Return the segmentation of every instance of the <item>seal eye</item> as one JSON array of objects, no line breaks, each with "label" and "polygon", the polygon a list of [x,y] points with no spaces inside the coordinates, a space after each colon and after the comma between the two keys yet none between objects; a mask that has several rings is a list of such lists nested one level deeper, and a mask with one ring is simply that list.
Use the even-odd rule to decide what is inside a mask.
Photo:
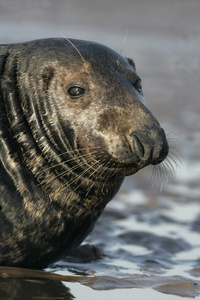
[{"label": "seal eye", "polygon": [[80,86],[71,86],[67,91],[69,96],[72,98],[78,98],[82,96],[84,94],[85,94],[86,91],[85,88],[84,88]]},{"label": "seal eye", "polygon": [[135,80],[137,81],[133,84],[135,88],[139,93],[143,95],[142,84],[140,79],[137,79],[139,80]]}]

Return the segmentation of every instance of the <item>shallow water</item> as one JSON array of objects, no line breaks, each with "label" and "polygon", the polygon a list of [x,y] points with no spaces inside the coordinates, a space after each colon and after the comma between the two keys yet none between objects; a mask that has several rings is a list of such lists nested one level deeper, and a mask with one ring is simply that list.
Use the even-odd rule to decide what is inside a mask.
[{"label": "shallow water", "polygon": [[[91,256],[81,260],[77,258],[60,261],[42,272],[23,270],[12,268],[0,268],[0,299],[73,299],[73,295],[77,299],[160,299],[177,299],[184,297],[200,299],[200,174],[200,75],[199,71],[200,61],[199,51],[200,47],[200,1],[175,0],[109,1],[85,0],[81,2],[61,0],[56,1],[0,0],[0,42],[5,43],[22,41],[45,37],[58,36],[62,33],[69,37],[94,40],[103,43],[136,60],[137,69],[143,80],[146,103],[168,133],[170,138],[175,138],[182,155],[180,168],[176,168],[176,179],[171,183],[165,182],[160,193],[160,185],[151,187],[152,168],[148,168],[131,177],[127,178],[117,196],[107,207],[91,235],[87,238],[86,242],[96,247],[85,248]],[[124,44],[123,42],[128,28],[128,35]]]}]

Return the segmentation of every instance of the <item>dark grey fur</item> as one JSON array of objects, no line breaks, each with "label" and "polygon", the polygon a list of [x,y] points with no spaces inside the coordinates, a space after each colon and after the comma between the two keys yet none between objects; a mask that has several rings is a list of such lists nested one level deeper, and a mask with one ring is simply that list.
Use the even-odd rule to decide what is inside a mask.
[{"label": "dark grey fur", "polygon": [[66,39],[47,39],[18,44],[0,46],[0,213],[0,265],[42,268],[66,254],[81,243],[91,230],[106,205],[118,191],[125,176],[133,174],[149,164],[158,164],[167,156],[168,146],[164,132],[157,121],[145,106],[140,80],[133,61],[123,57],[114,51],[97,43],[75,40],[71,40],[81,53],[82,57]]}]

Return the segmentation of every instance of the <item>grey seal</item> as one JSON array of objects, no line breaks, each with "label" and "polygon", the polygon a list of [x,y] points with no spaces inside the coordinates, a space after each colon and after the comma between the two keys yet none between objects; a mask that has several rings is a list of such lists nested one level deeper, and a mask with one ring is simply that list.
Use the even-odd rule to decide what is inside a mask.
[{"label": "grey seal", "polygon": [[136,70],[134,61],[121,55],[110,48],[94,42],[73,39],[69,41],[63,38],[51,38],[16,44],[0,45],[0,210],[0,265],[34,268],[42,268],[62,257],[78,246],[91,231],[106,205],[117,193],[125,177],[133,174],[148,165],[160,164],[167,156],[169,149],[165,133],[155,118],[145,105],[141,80]]}]

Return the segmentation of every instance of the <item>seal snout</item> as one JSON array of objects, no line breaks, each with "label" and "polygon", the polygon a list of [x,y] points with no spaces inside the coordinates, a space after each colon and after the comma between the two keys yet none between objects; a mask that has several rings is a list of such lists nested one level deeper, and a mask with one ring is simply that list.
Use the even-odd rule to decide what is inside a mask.
[{"label": "seal snout", "polygon": [[168,154],[169,148],[165,134],[163,129],[159,127],[160,128],[153,128],[145,127],[145,130],[140,130],[134,131],[130,134],[131,140],[132,145],[131,146],[133,152],[136,156],[138,159],[138,164],[143,166],[151,164],[155,165],[158,164],[164,160]]}]

